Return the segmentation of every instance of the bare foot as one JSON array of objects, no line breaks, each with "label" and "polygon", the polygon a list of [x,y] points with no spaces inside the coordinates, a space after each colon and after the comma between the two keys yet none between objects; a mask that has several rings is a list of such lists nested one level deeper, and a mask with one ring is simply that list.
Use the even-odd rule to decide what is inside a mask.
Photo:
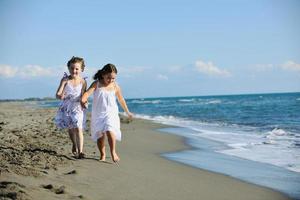
[{"label": "bare foot", "polygon": [[76,147],[73,143],[72,148],[72,153],[75,157],[77,154]]},{"label": "bare foot", "polygon": [[117,163],[118,161],[119,163],[120,159],[116,153],[114,153],[113,152],[112,157],[113,162]]},{"label": "bare foot", "polygon": [[85,158],[85,155],[83,152],[79,153],[78,158],[78,159],[82,159]]},{"label": "bare foot", "polygon": [[103,161],[104,162],[106,158],[105,154],[100,156],[100,160],[98,161]]}]

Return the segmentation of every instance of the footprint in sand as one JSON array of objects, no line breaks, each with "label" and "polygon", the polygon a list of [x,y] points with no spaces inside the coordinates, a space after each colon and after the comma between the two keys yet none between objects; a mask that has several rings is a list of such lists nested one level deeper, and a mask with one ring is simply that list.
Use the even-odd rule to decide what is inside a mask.
[{"label": "footprint in sand", "polygon": [[51,184],[46,184],[48,185],[42,185],[43,188],[46,189],[50,190],[55,193],[58,194],[64,194],[65,192],[65,186],[55,187]]},{"label": "footprint in sand", "polygon": [[76,170],[72,170],[69,172],[65,173],[65,175],[76,174],[77,174],[77,171]]},{"label": "footprint in sand", "polygon": [[15,182],[3,181],[1,182],[0,183],[0,199],[26,199],[27,195],[24,190],[25,186]]},{"label": "footprint in sand", "polygon": [[[65,186],[63,186],[63,185],[59,187],[55,187],[51,184],[47,184],[45,185],[41,185],[42,188],[49,190],[52,192],[54,192],[56,194],[63,194],[67,193],[65,191]],[[77,195],[79,196],[75,196],[80,199],[84,199],[84,196],[82,195]]]}]

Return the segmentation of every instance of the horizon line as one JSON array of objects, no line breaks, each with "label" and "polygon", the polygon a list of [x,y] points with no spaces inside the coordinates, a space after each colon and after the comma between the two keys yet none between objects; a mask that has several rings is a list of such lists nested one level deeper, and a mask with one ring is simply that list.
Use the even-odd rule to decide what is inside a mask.
[{"label": "horizon line", "polygon": [[[164,98],[170,98],[191,97],[203,97],[222,96],[230,96],[249,95],[261,95],[280,94],[287,94],[296,93],[300,93],[300,91],[291,91],[287,92],[275,92],[257,93],[242,93],[224,94],[220,94],[202,95],[197,95],[179,96],[169,96],[151,97],[136,97],[124,98],[129,100],[134,99],[145,99]],[[25,98],[12,98],[4,99],[0,98],[0,101],[17,101],[36,100],[56,100],[56,98],[52,97],[29,97]]]}]

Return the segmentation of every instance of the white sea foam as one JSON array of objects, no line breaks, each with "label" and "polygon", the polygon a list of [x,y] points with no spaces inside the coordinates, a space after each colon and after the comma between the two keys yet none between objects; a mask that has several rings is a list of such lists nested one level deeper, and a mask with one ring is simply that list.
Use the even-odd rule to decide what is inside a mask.
[{"label": "white sea foam", "polygon": [[134,100],[128,103],[146,104],[157,104],[161,102],[160,100],[147,100],[141,99],[139,100]]},{"label": "white sea foam", "polygon": [[[297,139],[292,136],[290,136],[283,130],[280,131],[276,130],[264,134],[258,133],[237,133],[237,134],[228,132],[222,135],[218,134],[214,134],[208,131],[203,131],[200,137],[205,137],[212,140],[215,140],[226,143],[230,148],[225,150],[220,151],[220,153],[224,153],[230,155],[248,159],[251,160],[271,164],[288,169],[293,171],[300,172],[300,153],[299,148],[293,148],[293,144]],[[272,136],[272,139],[269,137]]]},{"label": "white sea foam", "polygon": [[[189,128],[196,131],[200,131],[200,127],[204,126],[208,126],[213,125],[217,126],[217,124],[201,122],[197,122],[192,120],[189,120],[184,118],[176,117],[171,115],[165,116],[153,116],[137,114],[136,113],[135,117],[149,120],[157,122],[163,124],[176,126]],[[198,127],[199,126],[199,129]]]},{"label": "white sea foam", "polygon": [[271,135],[278,136],[282,136],[287,135],[287,131],[286,133],[283,129],[276,128],[269,132],[270,134]]},{"label": "white sea foam", "polygon": [[177,101],[182,102],[194,102],[196,100],[194,99],[180,99]]},{"label": "white sea foam", "polygon": [[211,100],[205,103],[206,104],[219,104],[223,102],[220,100]]},{"label": "white sea foam", "polygon": [[190,129],[194,131],[192,134],[183,135],[189,137],[200,137],[224,143],[228,146],[228,149],[218,151],[218,152],[251,160],[259,162],[271,164],[291,170],[296,172],[300,172],[300,154],[299,147],[294,144],[296,143],[300,143],[300,138],[282,129],[276,128],[271,131],[262,133],[254,129],[250,132],[241,130],[239,126],[233,126],[229,127],[218,124],[214,124],[189,120],[172,116],[158,116],[152,117],[145,115],[136,115],[136,117],[155,121],[164,124],[173,125]]}]

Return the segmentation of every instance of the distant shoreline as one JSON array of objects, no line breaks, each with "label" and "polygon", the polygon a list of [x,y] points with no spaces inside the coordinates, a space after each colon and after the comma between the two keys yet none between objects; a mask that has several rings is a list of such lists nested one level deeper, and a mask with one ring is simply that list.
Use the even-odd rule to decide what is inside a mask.
[{"label": "distant shoreline", "polygon": [[[237,96],[256,95],[267,95],[292,94],[296,94],[300,93],[300,91],[296,91],[298,92],[279,92],[261,93],[250,93],[232,94],[225,94],[207,95],[200,95],[176,96],[172,96],[154,97],[143,97],[125,98],[129,100],[136,99],[152,99],[163,98],[161,99],[168,98],[183,98],[202,97],[220,97],[233,96]],[[14,102],[31,101],[52,101],[59,100],[53,97],[28,97],[30,98],[16,99],[0,99],[0,102]]]},{"label": "distant shoreline", "polygon": [[0,102],[18,102],[33,101],[52,101],[57,100],[57,99],[49,97],[40,98],[34,97],[29,97],[31,98],[17,99],[0,99]]}]

